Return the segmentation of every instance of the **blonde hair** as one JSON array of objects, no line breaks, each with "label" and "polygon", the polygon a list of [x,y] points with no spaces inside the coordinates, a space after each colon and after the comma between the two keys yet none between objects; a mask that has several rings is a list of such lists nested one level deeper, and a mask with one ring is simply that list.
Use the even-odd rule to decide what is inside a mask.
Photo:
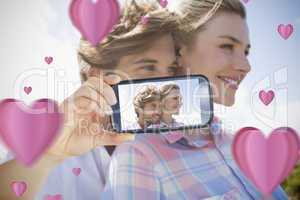
[{"label": "blonde hair", "polygon": [[227,13],[237,14],[244,19],[246,19],[246,11],[244,5],[238,0],[185,0],[177,7],[177,13],[181,16],[182,20],[180,27],[180,31],[178,31],[175,38],[181,40],[178,42],[183,42],[187,44],[192,44],[195,34],[200,32],[205,29],[207,22],[215,15],[222,12]]},{"label": "blonde hair", "polygon": [[[154,40],[166,34],[171,34],[178,31],[178,16],[160,7],[158,2],[153,2],[138,0],[128,0],[122,12],[119,23],[115,25],[110,34],[99,44],[95,47],[91,45],[88,41],[83,38],[81,38],[78,51],[78,61],[81,68],[95,67],[103,69],[114,69],[118,64],[121,58],[121,57],[141,52],[148,49]],[[143,24],[140,19],[145,15],[147,18],[147,23]],[[81,78],[83,82],[88,78],[84,76],[84,73],[81,73]]]},{"label": "blonde hair", "polygon": [[135,96],[133,102],[135,111],[138,116],[138,111],[139,109],[143,109],[145,104],[149,102],[155,101],[156,100],[160,100],[160,93],[158,89],[154,86],[146,86]]},{"label": "blonde hair", "polygon": [[173,84],[174,83],[170,84],[167,84],[162,86],[159,90],[161,98],[161,100],[165,98],[172,90],[180,90],[180,88],[177,84]]}]

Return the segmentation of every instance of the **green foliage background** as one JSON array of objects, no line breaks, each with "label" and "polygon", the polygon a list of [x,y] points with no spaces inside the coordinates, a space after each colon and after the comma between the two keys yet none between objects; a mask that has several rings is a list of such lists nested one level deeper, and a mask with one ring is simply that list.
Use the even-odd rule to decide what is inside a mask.
[{"label": "green foliage background", "polygon": [[291,200],[300,200],[300,164],[298,164],[293,171],[289,177],[283,182],[282,186],[287,193]]}]

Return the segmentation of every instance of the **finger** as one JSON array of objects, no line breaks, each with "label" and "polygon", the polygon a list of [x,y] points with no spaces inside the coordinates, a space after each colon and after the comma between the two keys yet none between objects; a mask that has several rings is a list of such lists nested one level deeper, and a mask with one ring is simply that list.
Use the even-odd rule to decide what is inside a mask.
[{"label": "finger", "polygon": [[104,117],[97,115],[99,114],[93,113],[94,114],[91,120],[86,123],[86,129],[88,130],[82,130],[84,131],[90,135],[97,135],[101,134],[106,130],[111,130],[112,128],[112,126],[111,121],[109,116],[104,116]]},{"label": "finger", "polygon": [[113,112],[111,107],[102,95],[101,95],[94,90],[87,86],[83,87],[76,92],[72,98],[75,105],[74,104],[76,111],[80,110],[82,114],[83,113],[87,113],[91,111],[95,111],[100,113],[99,114],[103,113],[109,115],[111,115]]},{"label": "finger", "polygon": [[66,147],[65,149],[65,153],[71,155],[80,155],[89,151],[97,147],[107,145],[118,145],[124,142],[134,140],[134,135],[132,134],[127,134],[123,135],[123,134],[112,136],[111,136],[107,134],[102,135],[98,134],[100,135],[73,135],[68,142]]},{"label": "finger", "polygon": [[104,76],[104,80],[107,84],[111,85],[115,85],[119,83],[121,81],[121,77],[117,75],[113,74],[109,74],[111,75]]},{"label": "finger", "polygon": [[83,85],[89,86],[91,88],[95,90],[99,93],[104,96],[105,100],[111,105],[113,105],[117,103],[117,99],[116,98],[115,93],[112,87],[100,78],[96,77],[90,77]]},{"label": "finger", "polygon": [[[90,97],[86,97],[89,99],[90,99],[95,102],[100,106],[100,108],[104,110],[106,114],[110,115],[114,112],[113,111],[111,107],[111,104],[109,102],[102,94],[97,94],[99,95],[93,95]],[[91,88],[87,89],[92,91],[90,92],[93,92],[93,89]]]},{"label": "finger", "polygon": [[110,105],[102,98],[98,101],[94,101],[96,100],[86,97],[81,97],[83,102],[84,101],[91,102],[91,104],[95,104],[98,106],[92,106],[93,109],[90,111],[95,111],[97,113],[101,116],[113,115],[113,111]]},{"label": "finger", "polygon": [[135,139],[135,135],[130,133],[124,133],[120,134],[120,133],[108,131],[105,131],[101,134],[96,135],[95,134],[93,144],[94,142],[94,147],[110,145],[119,145],[123,143],[128,141],[132,141]]},{"label": "finger", "polygon": [[73,155],[80,155],[85,153],[93,149],[94,148],[93,139],[94,136],[90,135],[83,135],[76,134],[72,135],[66,145],[64,150],[66,154]]}]

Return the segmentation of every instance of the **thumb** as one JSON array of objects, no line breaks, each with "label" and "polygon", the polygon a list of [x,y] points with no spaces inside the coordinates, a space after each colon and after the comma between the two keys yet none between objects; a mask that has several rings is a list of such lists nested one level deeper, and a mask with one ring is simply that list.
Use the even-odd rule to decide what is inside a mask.
[{"label": "thumb", "polygon": [[106,131],[105,132],[101,134],[95,135],[94,140],[94,145],[95,147],[100,146],[114,146],[119,145],[123,143],[128,141],[132,141],[135,139],[135,135],[130,133],[122,133],[122,134],[114,132]]},{"label": "thumb", "polygon": [[121,77],[115,74],[111,74],[104,76],[104,80],[107,84],[111,85],[115,85],[119,83],[121,81]]},{"label": "thumb", "polygon": [[85,153],[95,148],[100,146],[111,145],[118,145],[126,141],[130,141],[134,140],[134,135],[132,134],[121,134],[109,132],[107,130],[107,132],[95,135],[72,135],[67,144],[66,143],[65,153],[69,155],[80,155]]}]

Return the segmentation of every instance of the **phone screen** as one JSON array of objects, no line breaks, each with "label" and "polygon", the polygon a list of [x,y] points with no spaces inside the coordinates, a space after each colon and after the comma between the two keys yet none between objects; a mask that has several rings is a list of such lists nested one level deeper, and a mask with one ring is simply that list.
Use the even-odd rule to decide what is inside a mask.
[{"label": "phone screen", "polygon": [[117,95],[118,104],[113,107],[114,112],[113,121],[115,129],[119,132],[152,132],[174,130],[188,128],[205,126],[211,119],[212,111],[212,106],[211,93],[208,81],[206,77],[199,75],[188,76],[144,79],[142,80],[124,81],[113,87]]}]

